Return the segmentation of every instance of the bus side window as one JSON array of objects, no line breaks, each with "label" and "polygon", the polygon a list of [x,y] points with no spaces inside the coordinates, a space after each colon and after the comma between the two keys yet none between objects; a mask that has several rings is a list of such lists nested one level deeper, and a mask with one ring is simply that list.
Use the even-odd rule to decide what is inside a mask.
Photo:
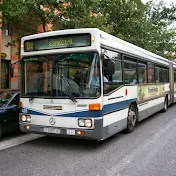
[{"label": "bus side window", "polygon": [[[103,70],[104,90],[104,94],[106,94],[114,90],[119,87],[119,86],[123,84],[122,77],[122,64],[121,55],[120,53],[108,50],[105,51],[105,56],[103,60]],[[115,67],[113,72],[111,73],[110,74],[107,70],[108,61],[112,62],[112,65],[116,66]]]},{"label": "bus side window", "polygon": [[126,84],[136,84],[137,82],[137,64],[136,60],[132,59],[128,57],[123,57],[125,58],[124,63],[124,79]]},{"label": "bus side window", "polygon": [[154,71],[155,69],[154,70],[154,65],[153,64],[149,64],[148,67],[148,83],[155,83]]},{"label": "bus side window", "polygon": [[166,69],[167,75],[167,82],[169,82],[169,69],[168,68]]},{"label": "bus side window", "polygon": [[176,70],[174,70],[174,82],[176,82]]},{"label": "bus side window", "polygon": [[157,66],[155,68],[155,77],[156,83],[158,83],[162,82],[161,79],[161,67]]},{"label": "bus side window", "polygon": [[168,76],[168,71],[167,70],[169,69],[163,68],[162,69],[162,82],[168,82],[169,81]]},{"label": "bus side window", "polygon": [[143,62],[140,62],[139,60],[138,65],[138,75],[139,83],[147,83],[147,64]]}]

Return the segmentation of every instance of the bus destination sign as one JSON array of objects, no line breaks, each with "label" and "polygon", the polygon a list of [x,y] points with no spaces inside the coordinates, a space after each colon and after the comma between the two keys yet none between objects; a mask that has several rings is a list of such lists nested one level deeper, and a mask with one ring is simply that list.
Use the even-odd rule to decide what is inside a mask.
[{"label": "bus destination sign", "polygon": [[30,40],[26,40],[24,43],[24,50],[25,52],[36,51],[46,50],[57,49],[68,48],[81,47],[90,46],[91,44],[91,35],[89,34],[74,34],[76,35],[71,35],[53,36],[49,37],[41,38]]}]

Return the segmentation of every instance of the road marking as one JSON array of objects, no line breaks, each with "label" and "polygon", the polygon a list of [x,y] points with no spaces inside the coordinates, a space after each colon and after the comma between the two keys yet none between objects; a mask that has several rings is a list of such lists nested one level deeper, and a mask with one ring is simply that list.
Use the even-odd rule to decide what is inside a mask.
[{"label": "road marking", "polygon": [[25,143],[29,141],[31,141],[39,138],[44,137],[44,135],[34,134],[24,134],[23,136],[17,137],[4,141],[0,141],[0,150],[2,150],[15,146]]}]

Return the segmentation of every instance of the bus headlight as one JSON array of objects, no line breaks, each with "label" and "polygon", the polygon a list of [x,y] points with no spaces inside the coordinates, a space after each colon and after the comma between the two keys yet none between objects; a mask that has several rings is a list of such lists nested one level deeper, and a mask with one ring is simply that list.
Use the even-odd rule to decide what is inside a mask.
[{"label": "bus headlight", "polygon": [[83,127],[85,126],[85,120],[83,119],[78,119],[78,126]]},{"label": "bus headlight", "polygon": [[26,123],[27,117],[26,115],[22,115],[21,118],[21,119],[24,123],[25,121]]},{"label": "bus headlight", "polygon": [[21,115],[21,118],[22,122],[26,122],[30,123],[31,121],[31,116],[29,115]]},{"label": "bus headlight", "polygon": [[85,127],[92,127],[92,120],[90,119],[86,120],[85,121]]},{"label": "bus headlight", "polygon": [[88,128],[92,127],[92,120],[90,119],[78,119],[78,126],[81,127],[90,127]]},{"label": "bus headlight", "polygon": [[31,121],[31,116],[28,115],[26,120],[29,124]]}]

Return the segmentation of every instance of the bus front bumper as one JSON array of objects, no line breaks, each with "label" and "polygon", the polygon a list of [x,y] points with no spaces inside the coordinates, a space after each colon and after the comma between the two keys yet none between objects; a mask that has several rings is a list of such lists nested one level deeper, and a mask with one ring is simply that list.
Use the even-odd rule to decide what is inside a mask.
[{"label": "bus front bumper", "polygon": [[38,134],[42,134],[50,136],[55,136],[75,138],[87,139],[98,140],[98,141],[103,140],[102,125],[99,124],[97,128],[93,129],[85,129],[67,128],[53,127],[37,126],[39,125],[25,124],[21,123],[20,126],[20,130],[24,132],[34,133]]}]

